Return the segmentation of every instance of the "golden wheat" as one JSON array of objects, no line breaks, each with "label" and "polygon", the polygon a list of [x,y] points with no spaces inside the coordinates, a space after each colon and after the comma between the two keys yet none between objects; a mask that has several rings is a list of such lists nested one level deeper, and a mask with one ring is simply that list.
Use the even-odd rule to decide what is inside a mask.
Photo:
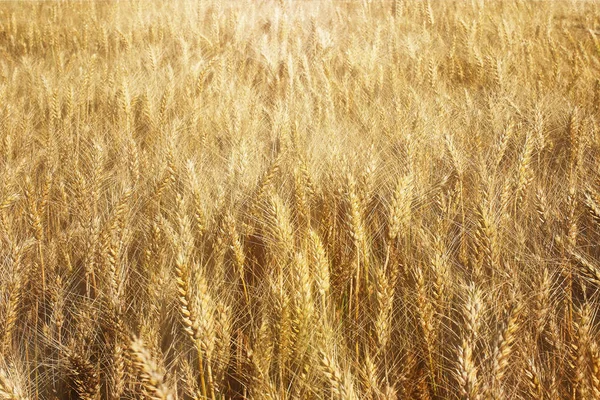
[{"label": "golden wheat", "polygon": [[600,79],[600,4],[596,1],[460,1],[356,0],[223,2],[215,0],[133,0],[125,2],[1,2],[0,12],[0,399],[190,399],[409,399],[600,398],[600,336],[597,312],[600,302]]}]

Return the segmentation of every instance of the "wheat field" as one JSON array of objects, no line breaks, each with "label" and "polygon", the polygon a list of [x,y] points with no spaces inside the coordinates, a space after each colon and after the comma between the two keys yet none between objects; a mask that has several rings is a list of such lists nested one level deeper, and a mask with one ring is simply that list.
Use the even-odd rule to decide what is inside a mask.
[{"label": "wheat field", "polygon": [[133,0],[129,1],[0,1],[0,399],[169,399],[600,399],[600,82],[600,2],[579,0],[533,1],[522,0],[336,1]]}]

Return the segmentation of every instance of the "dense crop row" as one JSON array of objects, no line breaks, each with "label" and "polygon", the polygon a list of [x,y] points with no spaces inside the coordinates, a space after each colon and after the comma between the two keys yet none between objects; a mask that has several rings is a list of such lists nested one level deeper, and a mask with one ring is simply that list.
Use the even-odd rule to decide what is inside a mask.
[{"label": "dense crop row", "polygon": [[586,1],[256,1],[141,1],[0,2],[0,399],[293,399],[518,399],[600,399],[600,340],[597,317],[600,281],[600,80],[600,4]]}]

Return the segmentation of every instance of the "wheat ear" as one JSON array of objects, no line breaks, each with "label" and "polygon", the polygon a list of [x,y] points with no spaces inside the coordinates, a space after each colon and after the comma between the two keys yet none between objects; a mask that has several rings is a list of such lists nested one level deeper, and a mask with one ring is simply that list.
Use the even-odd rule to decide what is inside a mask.
[{"label": "wheat ear", "polygon": [[133,337],[131,341],[129,347],[134,367],[139,374],[141,378],[143,386],[149,398],[153,400],[173,400],[174,396],[172,391],[166,384],[164,380],[164,374],[159,366],[145,346],[142,339]]}]

